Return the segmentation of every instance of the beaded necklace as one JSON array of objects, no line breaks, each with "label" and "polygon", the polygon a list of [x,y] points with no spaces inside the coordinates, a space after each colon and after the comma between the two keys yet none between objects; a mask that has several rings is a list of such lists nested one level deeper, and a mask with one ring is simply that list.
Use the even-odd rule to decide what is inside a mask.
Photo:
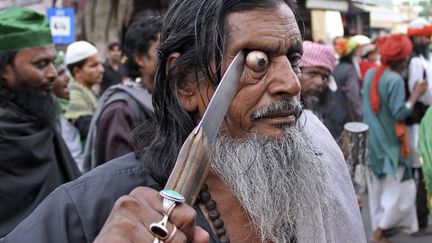
[{"label": "beaded necklace", "polygon": [[224,222],[220,217],[220,212],[218,211],[216,201],[212,199],[210,193],[208,192],[208,188],[207,184],[203,184],[199,194],[199,199],[205,206],[208,212],[208,218],[210,219],[213,226],[216,231],[216,235],[218,236],[221,243],[228,243],[231,241],[230,240],[226,234],[227,233],[225,229],[224,228]]}]

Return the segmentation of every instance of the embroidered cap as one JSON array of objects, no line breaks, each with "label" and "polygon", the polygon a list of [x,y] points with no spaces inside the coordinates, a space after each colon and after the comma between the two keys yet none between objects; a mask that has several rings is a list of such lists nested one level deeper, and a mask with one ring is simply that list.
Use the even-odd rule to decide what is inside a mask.
[{"label": "embroidered cap", "polygon": [[14,7],[0,10],[0,52],[9,51],[14,51],[26,48],[31,48],[53,44],[51,33],[48,22],[45,16],[38,13],[30,9]]}]

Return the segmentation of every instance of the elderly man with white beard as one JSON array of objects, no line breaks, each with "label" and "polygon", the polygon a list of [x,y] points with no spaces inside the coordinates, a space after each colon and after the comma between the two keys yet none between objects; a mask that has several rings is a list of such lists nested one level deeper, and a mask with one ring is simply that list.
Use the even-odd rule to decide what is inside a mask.
[{"label": "elderly man with white beard", "polygon": [[[154,85],[153,100],[157,122],[141,126],[136,137],[138,150],[100,166],[73,182],[60,187],[29,217],[5,238],[3,242],[217,242],[366,242],[360,215],[354,192],[342,154],[330,134],[316,117],[309,112],[303,112],[300,103],[299,63],[302,53],[302,39],[293,10],[293,0],[173,0],[169,8],[162,28],[158,53],[160,61]],[[228,66],[239,52],[245,52],[246,59],[237,90],[215,142],[211,145],[210,170],[195,205],[180,202],[164,205],[164,201],[181,201],[180,195],[157,192],[164,188],[182,144],[201,119],[213,94]]]}]

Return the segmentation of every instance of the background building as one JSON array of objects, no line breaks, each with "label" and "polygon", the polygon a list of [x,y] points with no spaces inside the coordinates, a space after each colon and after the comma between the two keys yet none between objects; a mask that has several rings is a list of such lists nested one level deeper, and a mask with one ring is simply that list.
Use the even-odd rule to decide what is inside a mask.
[{"label": "background building", "polygon": [[[373,38],[384,33],[406,32],[408,23],[419,16],[432,21],[432,0],[297,0],[299,8],[300,28],[304,29],[305,39],[327,43],[331,43],[335,36],[350,36],[358,34],[368,35]],[[136,16],[141,14],[156,15],[165,12],[171,0],[117,0],[113,1],[99,0],[0,0],[0,9],[12,6],[24,6],[32,8],[42,13],[46,13],[46,9],[52,7],[66,7],[75,9],[75,32],[77,40],[88,40],[96,45],[103,55],[107,44],[116,41],[120,42],[130,21]]]}]

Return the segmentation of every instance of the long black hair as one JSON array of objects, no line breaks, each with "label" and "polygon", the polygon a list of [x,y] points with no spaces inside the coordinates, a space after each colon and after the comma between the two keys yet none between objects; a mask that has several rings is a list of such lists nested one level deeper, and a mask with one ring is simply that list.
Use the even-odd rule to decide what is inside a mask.
[{"label": "long black hair", "polygon": [[[289,0],[173,0],[166,14],[162,28],[158,53],[160,62],[157,69],[153,94],[153,104],[156,116],[156,123],[141,125],[135,137],[136,144],[138,148],[137,157],[146,161],[146,165],[154,178],[161,184],[165,184],[172,169],[177,155],[183,142],[195,127],[194,116],[183,109],[178,99],[177,94],[180,87],[205,80],[216,88],[222,75],[221,70],[221,64],[227,41],[227,17],[230,13],[261,9],[269,10],[277,8],[282,3],[286,3],[294,12],[294,2]],[[168,71],[166,70],[169,54],[176,52],[181,53]]]},{"label": "long black hair", "polygon": [[7,87],[5,82],[3,79],[3,73],[7,65],[12,65],[12,67],[15,65],[14,62],[15,57],[17,53],[17,51],[6,51],[0,53],[0,105],[3,105],[13,99],[14,95],[12,91]]}]

